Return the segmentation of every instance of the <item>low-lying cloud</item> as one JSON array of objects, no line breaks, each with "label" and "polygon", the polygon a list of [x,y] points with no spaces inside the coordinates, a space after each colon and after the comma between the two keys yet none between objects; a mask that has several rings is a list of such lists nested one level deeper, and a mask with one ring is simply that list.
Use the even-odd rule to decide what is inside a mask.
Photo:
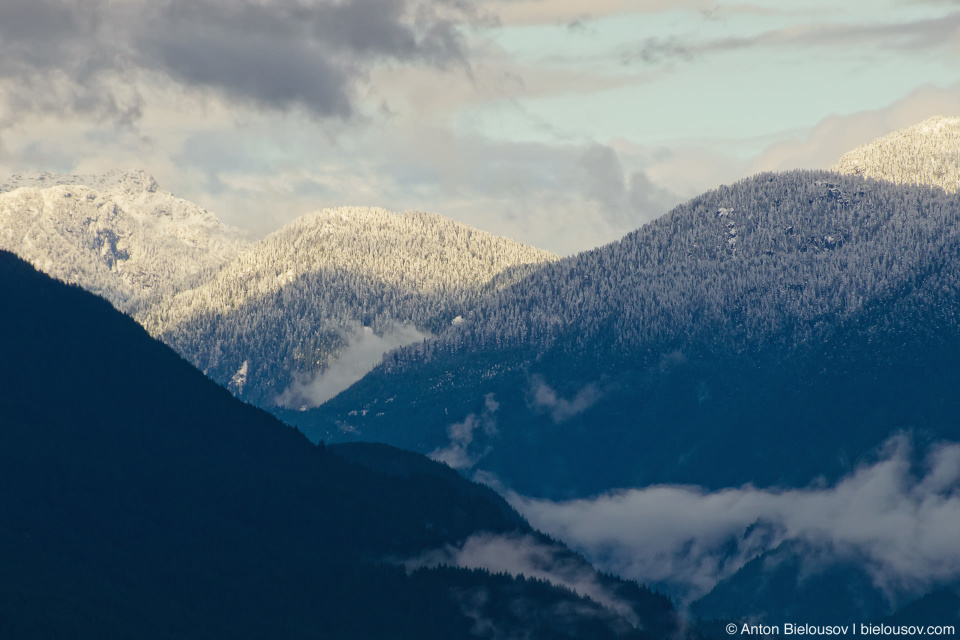
[{"label": "low-lying cloud", "polygon": [[399,326],[392,331],[381,336],[377,335],[367,326],[356,331],[350,338],[348,346],[328,368],[307,381],[295,381],[275,400],[278,406],[297,409],[307,409],[317,407],[358,381],[381,362],[384,354],[399,347],[415,343],[431,337],[431,334],[419,331],[412,325],[407,324]]},{"label": "low-lying cloud", "polygon": [[570,398],[563,398],[539,376],[534,376],[532,380],[531,399],[531,408],[548,412],[555,423],[560,423],[586,410],[597,402],[602,394],[596,384],[589,384],[581,388]]},{"label": "low-lying cloud", "polygon": [[433,460],[444,463],[454,469],[460,470],[472,468],[477,462],[491,451],[492,447],[488,444],[481,444],[475,441],[475,433],[479,430],[488,440],[498,434],[494,415],[499,407],[499,403],[495,399],[494,394],[490,393],[485,396],[484,403],[484,409],[479,415],[470,413],[463,421],[450,425],[447,430],[449,441],[447,446],[435,449],[429,456]]},{"label": "low-lying cloud", "polygon": [[918,594],[937,584],[960,578],[960,444],[941,444],[928,451],[921,473],[911,467],[911,440],[903,434],[887,442],[878,461],[861,467],[832,486],[800,489],[760,489],[748,486],[711,492],[692,486],[657,486],[613,492],[589,499],[554,502],[507,494],[512,504],[536,527],[582,551],[601,568],[641,582],[665,586],[688,601],[702,595],[754,557],[789,540],[803,541],[840,561],[859,557],[877,586],[888,594]]},{"label": "low-lying cloud", "polygon": [[448,545],[443,548],[426,552],[404,563],[408,570],[445,565],[473,569],[482,569],[492,572],[539,579],[567,588],[615,612],[635,626],[639,621],[633,608],[600,583],[596,573],[590,566],[560,546],[540,541],[533,536],[516,534],[502,535],[479,533],[471,536],[458,546]]}]

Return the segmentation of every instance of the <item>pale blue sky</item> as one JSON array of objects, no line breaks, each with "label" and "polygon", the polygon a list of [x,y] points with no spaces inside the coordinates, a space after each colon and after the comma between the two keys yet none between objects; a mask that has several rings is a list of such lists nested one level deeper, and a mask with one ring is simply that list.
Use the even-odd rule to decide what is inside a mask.
[{"label": "pale blue sky", "polygon": [[474,4],[426,0],[263,0],[63,0],[5,0],[0,7],[0,175],[26,169],[85,172],[141,166],[176,194],[201,202],[228,222],[262,235],[313,209],[350,204],[430,210],[561,253],[580,251],[617,238],[699,192],[762,170],[827,167],[855,145],[931,116],[960,114],[960,1],[913,2],[886,0],[731,2],[688,0],[476,0]]}]

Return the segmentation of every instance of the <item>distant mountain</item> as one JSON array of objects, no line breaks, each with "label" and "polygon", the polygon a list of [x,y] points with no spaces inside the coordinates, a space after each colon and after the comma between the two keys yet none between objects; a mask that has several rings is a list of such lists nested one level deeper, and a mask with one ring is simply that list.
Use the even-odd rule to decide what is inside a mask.
[{"label": "distant mountain", "polygon": [[[430,461],[382,446],[318,447],[263,412],[236,400],[99,298],[41,275],[9,253],[0,253],[0,439],[0,634],[5,638],[265,638],[495,638],[659,638],[680,632],[668,600],[634,585],[594,573],[580,558],[530,529],[497,495]],[[540,577],[492,574],[463,560],[441,568],[424,560],[432,556],[449,559],[477,541],[531,547],[538,553]],[[579,584],[551,583],[551,572],[578,577]]]},{"label": "distant mountain", "polygon": [[859,147],[843,156],[835,169],[842,173],[888,181],[898,184],[927,185],[939,187],[950,193],[960,192],[960,117],[934,117],[908,128],[895,132]]},{"label": "distant mountain", "polygon": [[0,248],[12,251],[54,277],[83,287],[106,298],[120,310],[134,312],[181,288],[192,285],[236,255],[245,244],[238,230],[226,226],[205,209],[160,190],[154,179],[140,171],[126,173],[114,171],[100,176],[81,176],[40,173],[16,175],[0,187]]},{"label": "distant mountain", "polygon": [[381,209],[343,208],[308,214],[249,247],[206,282],[163,301],[136,317],[152,332],[217,381],[241,397],[268,408],[283,404],[297,408],[316,406],[361,377],[378,362],[385,351],[413,341],[418,342],[460,321],[484,296],[514,283],[537,266],[555,259],[553,255],[432,214],[417,212],[395,214]]},{"label": "distant mountain", "polygon": [[[353,439],[379,440],[494,473],[522,494],[555,497],[586,495],[616,487],[676,481],[716,488],[743,484],[803,486],[818,476],[835,479],[850,471],[857,460],[898,430],[913,429],[924,438],[960,439],[960,397],[953,391],[960,383],[960,195],[932,187],[893,184],[827,172],[799,171],[760,175],[702,195],[617,242],[543,267],[522,281],[487,298],[459,324],[432,341],[395,351],[369,376],[317,410],[281,414],[313,437],[331,442]],[[486,409],[490,398],[499,410]]]}]

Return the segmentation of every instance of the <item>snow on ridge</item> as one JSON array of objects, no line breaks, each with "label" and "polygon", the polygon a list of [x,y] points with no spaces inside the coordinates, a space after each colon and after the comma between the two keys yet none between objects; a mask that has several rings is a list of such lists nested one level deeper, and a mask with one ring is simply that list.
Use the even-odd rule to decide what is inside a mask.
[{"label": "snow on ridge", "polygon": [[938,187],[949,193],[960,192],[960,117],[936,116],[904,129],[889,134],[846,153],[832,169],[841,173],[888,181],[898,184],[924,185]]},{"label": "snow on ridge", "polygon": [[154,309],[139,319],[152,332],[161,332],[222,307],[237,308],[251,299],[277,293],[299,278],[325,270],[333,270],[420,292],[460,289],[476,290],[512,268],[557,260],[556,256],[546,251],[484,232],[436,214],[399,214],[375,207],[341,207],[308,213],[242,250],[211,279],[194,288],[181,291],[163,309]]},{"label": "snow on ridge", "polygon": [[106,298],[122,311],[132,312],[148,299],[192,284],[195,279],[233,257],[245,244],[240,231],[224,225],[216,216],[199,206],[160,190],[155,180],[142,170],[130,171],[111,171],[97,176],[26,172],[16,174],[0,188],[0,247],[10,250],[52,276],[81,286]]}]

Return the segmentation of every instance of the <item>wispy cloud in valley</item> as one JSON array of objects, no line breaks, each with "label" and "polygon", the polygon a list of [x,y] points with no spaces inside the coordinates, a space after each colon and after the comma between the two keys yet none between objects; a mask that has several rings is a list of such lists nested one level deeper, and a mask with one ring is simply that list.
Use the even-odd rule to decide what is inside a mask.
[{"label": "wispy cloud in valley", "polygon": [[[495,418],[495,414],[500,406],[491,392],[484,397],[484,409],[479,415],[472,413],[467,415],[463,421],[449,425],[447,432],[449,443],[444,447],[439,447],[428,455],[432,459],[446,464],[454,469],[465,470],[473,467],[493,449],[488,441],[498,435]],[[481,434],[484,438],[483,444],[478,439]]]},{"label": "wispy cloud in valley", "polygon": [[558,394],[556,390],[549,386],[541,376],[534,376],[531,381],[530,407],[536,410],[547,412],[555,423],[560,423],[587,410],[601,398],[602,394],[597,384],[588,384],[578,390],[572,397],[566,398]]},{"label": "wispy cloud in valley", "polygon": [[803,489],[760,489],[749,486],[709,492],[696,487],[667,485],[617,491],[587,499],[557,502],[510,495],[510,501],[535,526],[577,548],[602,568],[642,582],[669,585],[690,600],[709,591],[718,581],[733,574],[750,559],[788,540],[802,541],[823,552],[822,562],[862,557],[877,586],[888,592],[919,594],[936,584],[960,579],[960,544],[955,533],[960,530],[960,444],[941,444],[930,450],[919,473],[913,470],[910,438],[900,435],[889,441],[876,462],[864,465],[832,486],[813,486]]},{"label": "wispy cloud in valley", "polygon": [[359,380],[381,362],[385,353],[399,347],[415,343],[431,337],[429,333],[421,332],[411,325],[400,325],[392,331],[381,336],[376,334],[368,327],[359,328],[350,338],[347,346],[327,368],[312,378],[305,381],[295,381],[275,400],[278,406],[296,409],[316,407],[330,399]]},{"label": "wispy cloud in valley", "polygon": [[426,552],[404,562],[408,570],[445,565],[473,569],[482,569],[492,572],[538,579],[570,589],[578,594],[589,598],[620,615],[633,624],[637,624],[639,620],[632,607],[599,582],[596,572],[587,564],[562,547],[538,539],[531,535],[512,534],[508,535],[499,535],[480,533],[471,536],[458,546],[448,545],[443,548]]}]

